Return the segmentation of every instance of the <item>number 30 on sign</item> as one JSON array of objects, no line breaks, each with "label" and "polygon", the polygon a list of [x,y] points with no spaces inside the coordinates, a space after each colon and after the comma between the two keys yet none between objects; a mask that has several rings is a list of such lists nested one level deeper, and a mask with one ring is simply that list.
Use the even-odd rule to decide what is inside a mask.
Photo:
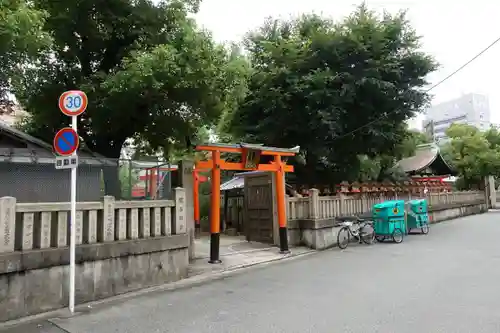
[{"label": "number 30 on sign", "polygon": [[70,90],[72,91],[67,91],[62,94],[59,99],[59,107],[62,113],[68,116],[78,116],[86,110],[88,102],[87,96],[84,92],[77,90]]}]

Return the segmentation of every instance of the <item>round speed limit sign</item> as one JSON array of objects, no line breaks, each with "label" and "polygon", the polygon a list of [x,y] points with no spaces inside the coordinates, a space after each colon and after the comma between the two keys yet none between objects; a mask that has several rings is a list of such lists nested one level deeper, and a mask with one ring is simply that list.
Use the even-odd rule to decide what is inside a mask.
[{"label": "round speed limit sign", "polygon": [[70,90],[72,91],[67,91],[62,94],[59,99],[59,108],[64,115],[71,116],[78,116],[86,110],[88,102],[87,96],[84,92],[77,90]]}]

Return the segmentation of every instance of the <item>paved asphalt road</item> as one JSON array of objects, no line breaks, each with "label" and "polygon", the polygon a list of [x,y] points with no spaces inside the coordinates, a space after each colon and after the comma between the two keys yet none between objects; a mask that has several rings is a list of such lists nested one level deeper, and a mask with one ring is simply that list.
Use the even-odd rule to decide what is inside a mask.
[{"label": "paved asphalt road", "polygon": [[344,251],[330,250],[302,258],[247,271],[242,274],[193,288],[142,297],[76,317],[58,321],[60,327],[69,333],[162,333],[166,332],[183,333],[286,333],[351,333],[391,332],[406,333],[500,333],[500,213],[490,213],[433,225],[428,236],[410,236],[401,244],[378,244],[371,246],[354,246]]}]

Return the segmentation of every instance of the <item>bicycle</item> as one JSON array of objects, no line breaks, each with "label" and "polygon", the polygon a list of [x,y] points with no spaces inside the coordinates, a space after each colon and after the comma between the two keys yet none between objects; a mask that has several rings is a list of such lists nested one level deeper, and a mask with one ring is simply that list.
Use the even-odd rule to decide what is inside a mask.
[{"label": "bicycle", "polygon": [[358,240],[359,244],[365,243],[366,244],[372,244],[375,238],[375,233],[373,225],[373,221],[363,219],[356,217],[355,221],[343,221],[338,224],[342,226],[337,235],[337,243],[340,249],[346,249],[351,241],[351,236]]}]

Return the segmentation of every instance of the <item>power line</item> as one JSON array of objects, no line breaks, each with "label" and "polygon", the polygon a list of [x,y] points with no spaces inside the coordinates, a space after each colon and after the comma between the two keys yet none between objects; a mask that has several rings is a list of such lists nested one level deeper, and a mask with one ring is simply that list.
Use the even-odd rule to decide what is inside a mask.
[{"label": "power line", "polygon": [[[499,37],[485,48],[465,63],[450,74],[435,84],[425,91],[427,93],[434,89],[455,75],[484,54],[496,44],[500,41],[500,37]],[[341,136],[336,137],[333,139],[340,139],[348,136],[379,121],[383,118],[391,114],[393,112],[389,112],[377,119],[359,127]]]}]

